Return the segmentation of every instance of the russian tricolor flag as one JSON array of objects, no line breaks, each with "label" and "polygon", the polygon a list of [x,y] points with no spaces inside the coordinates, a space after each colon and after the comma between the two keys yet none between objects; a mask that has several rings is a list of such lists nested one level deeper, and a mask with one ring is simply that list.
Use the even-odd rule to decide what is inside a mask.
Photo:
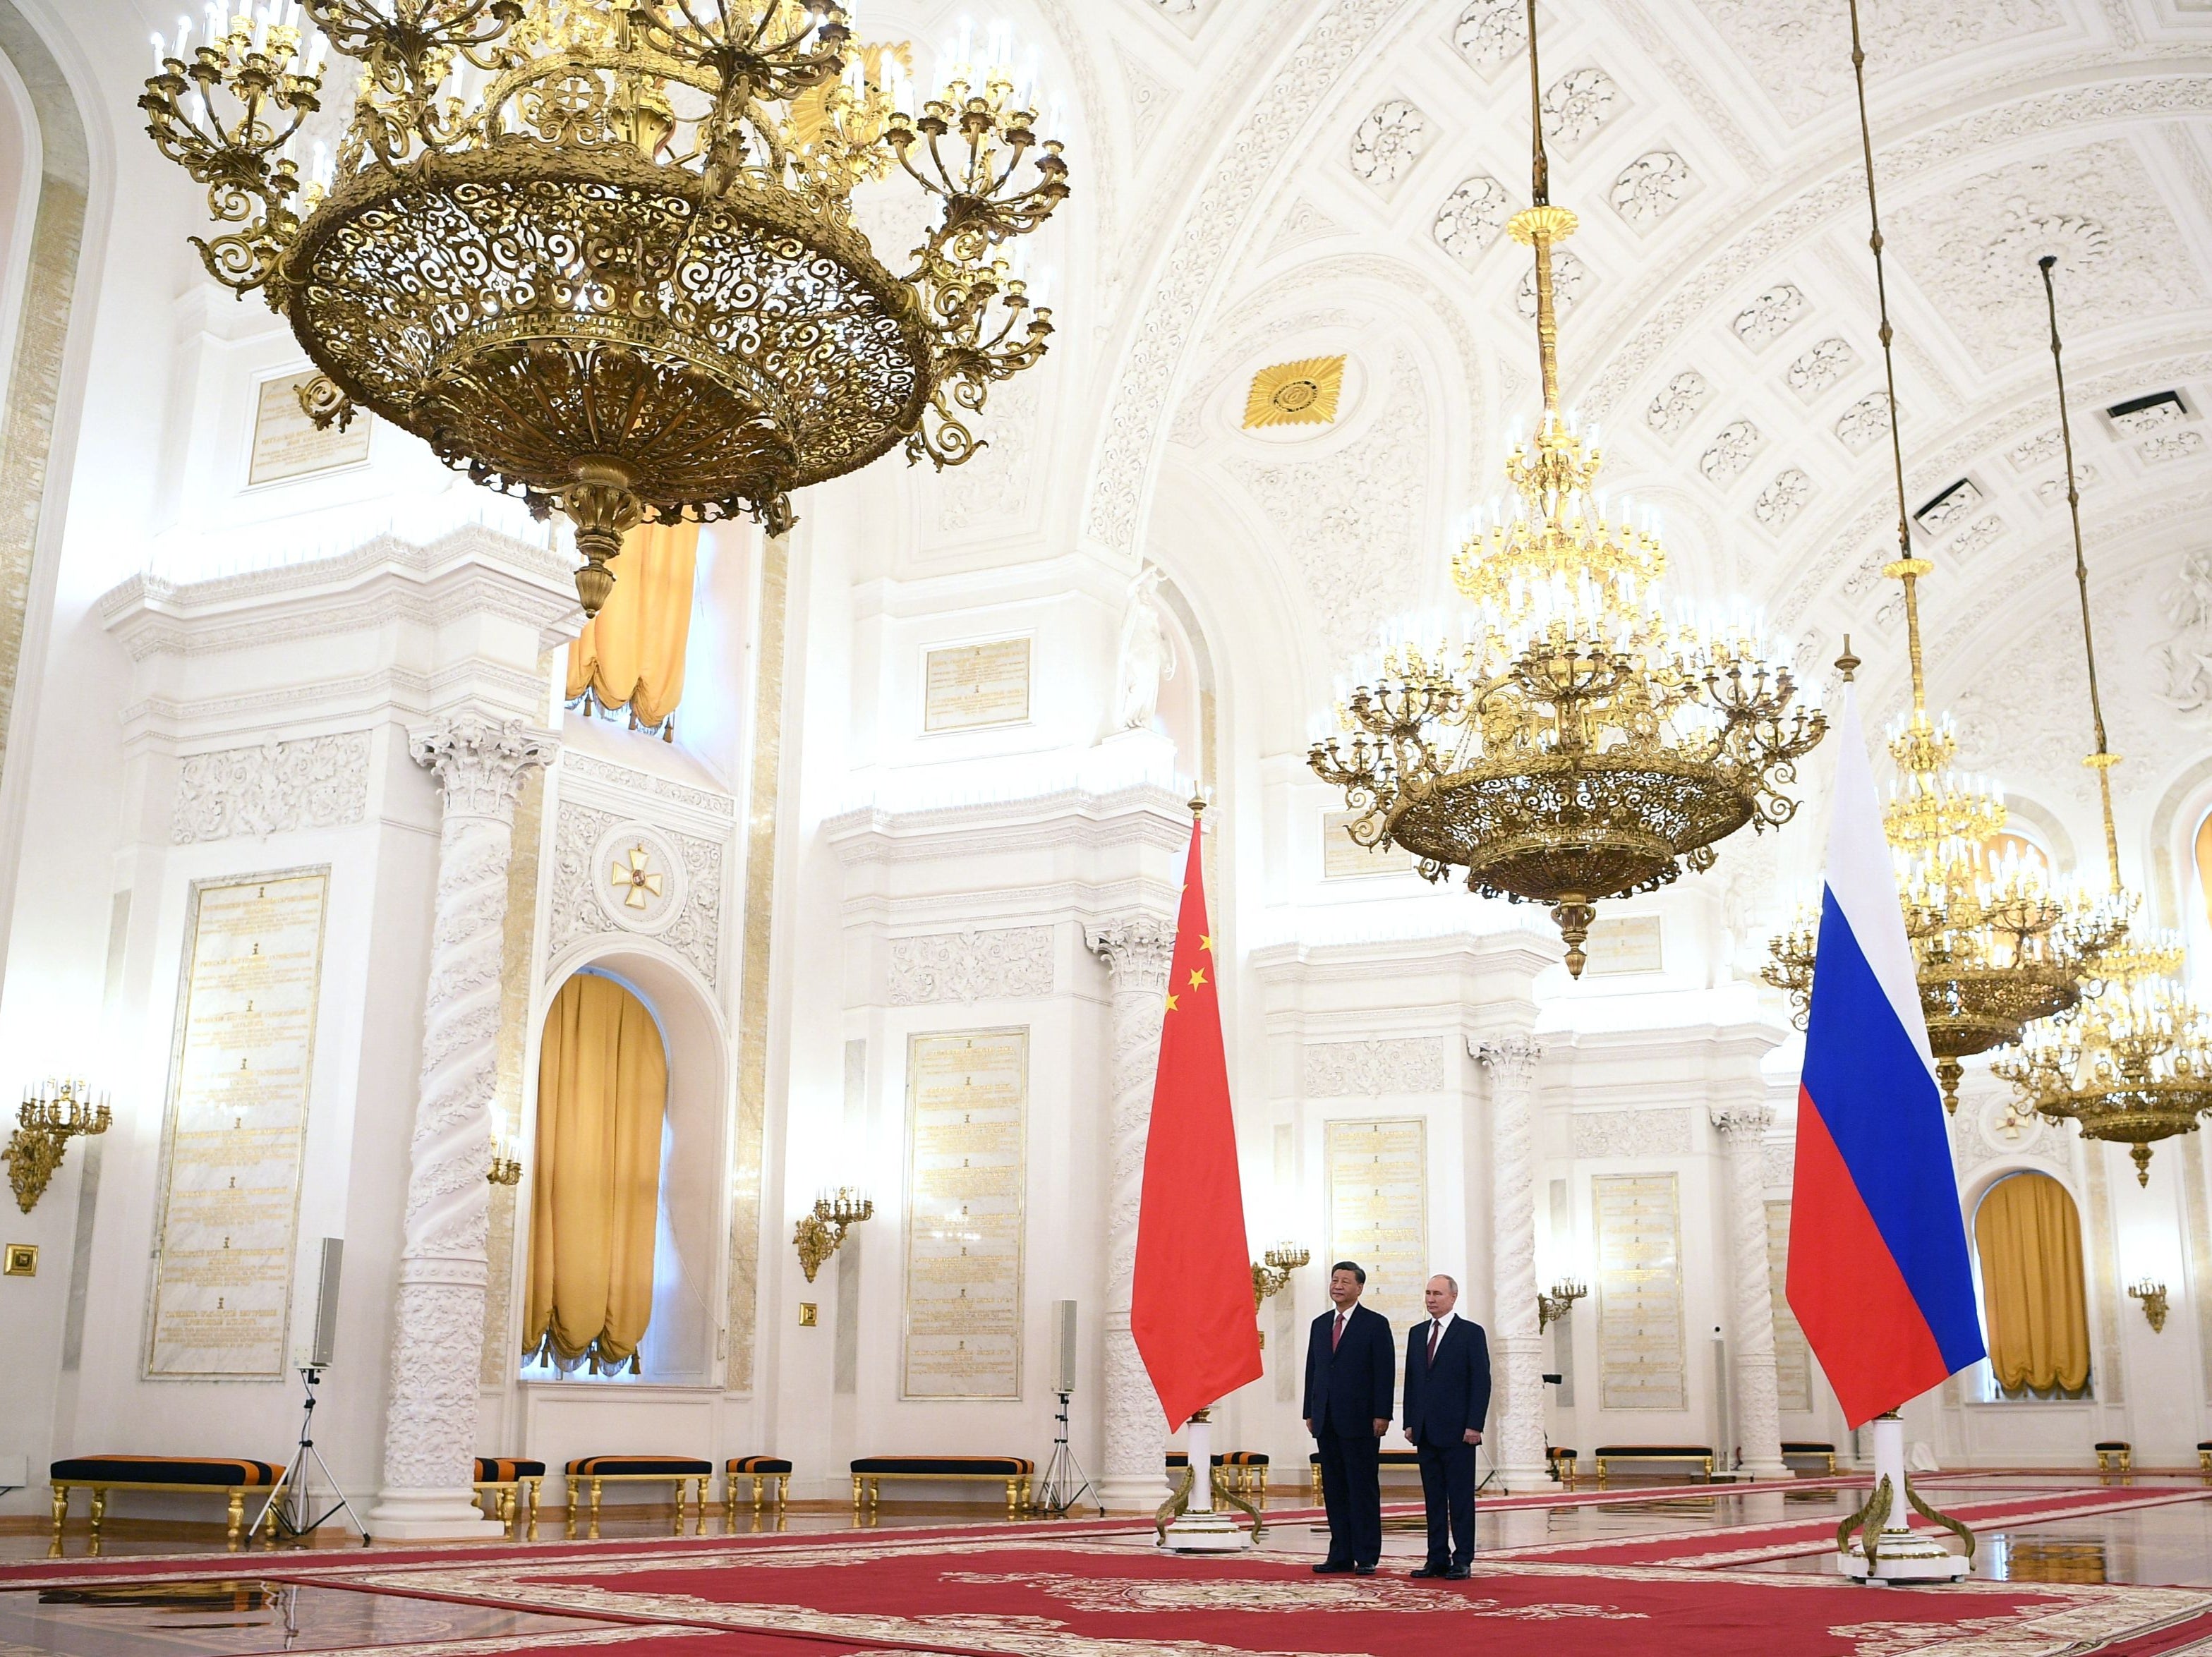
[{"label": "russian tricolor flag", "polygon": [[1799,1102],[1786,1296],[1853,1427],[1895,1408],[1985,1356],[1948,1138],[1889,847],[1856,704],[1846,685],[1824,894]]}]

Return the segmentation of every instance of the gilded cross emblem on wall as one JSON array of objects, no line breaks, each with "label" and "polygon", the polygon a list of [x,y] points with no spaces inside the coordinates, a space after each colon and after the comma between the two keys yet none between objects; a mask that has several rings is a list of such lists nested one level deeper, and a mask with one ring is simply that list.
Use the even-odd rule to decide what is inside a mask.
[{"label": "gilded cross emblem on wall", "polygon": [[663,895],[663,875],[651,867],[651,854],[641,841],[629,851],[625,860],[613,864],[611,884],[623,892],[623,901],[624,907],[641,910],[648,907],[649,901]]}]

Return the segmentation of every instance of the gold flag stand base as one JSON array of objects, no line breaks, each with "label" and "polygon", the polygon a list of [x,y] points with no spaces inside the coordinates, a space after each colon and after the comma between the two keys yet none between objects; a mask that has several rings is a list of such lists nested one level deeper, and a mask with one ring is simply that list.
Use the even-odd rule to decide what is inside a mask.
[{"label": "gold flag stand base", "polygon": [[[1210,1441],[1210,1411],[1202,1409],[1191,1416],[1187,1432],[1188,1466],[1175,1493],[1155,1516],[1160,1546],[1172,1551],[1206,1553],[1238,1552],[1253,1546],[1263,1525],[1256,1508],[1219,1484],[1212,1475]],[[1215,1508],[1216,1496],[1251,1514],[1255,1525],[1249,1534],[1238,1526],[1231,1514]]]},{"label": "gold flag stand base", "polygon": [[[1844,1521],[1838,1532],[1838,1565],[1844,1575],[1871,1585],[1962,1580],[1969,1575],[1976,1542],[1969,1527],[1928,1506],[1911,1489],[1905,1466],[1902,1422],[1893,1411],[1874,1421],[1875,1484],[1867,1504]],[[1916,1513],[1964,1542],[1966,1553],[1954,1552],[1936,1532],[1910,1529],[1910,1514]]]}]

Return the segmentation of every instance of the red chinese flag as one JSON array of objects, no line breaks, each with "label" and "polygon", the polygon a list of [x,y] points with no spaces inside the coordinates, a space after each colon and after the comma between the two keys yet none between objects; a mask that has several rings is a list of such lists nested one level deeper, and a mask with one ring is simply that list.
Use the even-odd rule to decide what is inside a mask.
[{"label": "red chinese flag", "polygon": [[1212,950],[1202,885],[1200,824],[1193,823],[1146,1150],[1131,1312],[1132,1333],[1173,1432],[1193,1415],[1262,1374]]}]

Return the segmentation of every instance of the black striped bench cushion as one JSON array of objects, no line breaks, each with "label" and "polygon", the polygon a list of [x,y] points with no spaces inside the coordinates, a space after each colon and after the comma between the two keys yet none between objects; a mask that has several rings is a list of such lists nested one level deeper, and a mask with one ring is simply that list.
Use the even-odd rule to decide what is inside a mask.
[{"label": "black striped bench cushion", "polygon": [[544,1461],[515,1458],[478,1457],[475,1459],[474,1481],[480,1484],[511,1483],[520,1478],[544,1477],[547,1472]]},{"label": "black striped bench cushion", "polygon": [[[1395,1467],[1419,1467],[1419,1455],[1416,1450],[1378,1450],[1377,1457],[1378,1466]],[[1321,1459],[1318,1451],[1309,1454],[1310,1466],[1318,1466]]]},{"label": "black striped bench cushion", "polygon": [[1832,1455],[1835,1452],[1835,1446],[1829,1442],[1783,1442],[1780,1447],[1784,1455]]},{"label": "black striped bench cushion", "polygon": [[1599,1446],[1594,1453],[1595,1457],[1611,1459],[1654,1459],[1701,1460],[1711,1457],[1714,1454],[1710,1447],[1695,1445],[1617,1444]]},{"label": "black striped bench cushion", "polygon": [[672,1455],[601,1454],[574,1459],[567,1463],[568,1474],[580,1476],[615,1476],[671,1477],[711,1476],[713,1470],[710,1460]]},{"label": "black striped bench cushion", "polygon": [[1006,1478],[1028,1476],[1034,1472],[1034,1463],[1030,1459],[1002,1456],[878,1456],[854,1459],[849,1465],[854,1475],[888,1475]]},{"label": "black striped bench cushion", "polygon": [[760,1455],[730,1458],[726,1464],[726,1472],[737,1475],[759,1475],[787,1474],[793,1471],[793,1463],[787,1460]]},{"label": "black striped bench cushion", "polygon": [[[1271,1465],[1267,1453],[1244,1451],[1232,1451],[1212,1454],[1210,1460],[1213,1466],[1266,1466]],[[1169,1451],[1166,1456],[1166,1465],[1171,1467],[1181,1467],[1188,1466],[1188,1453],[1182,1451]]]},{"label": "black striped bench cushion", "polygon": [[72,1483],[131,1483],[190,1487],[267,1487],[283,1476],[284,1465],[239,1458],[195,1458],[150,1455],[106,1454],[62,1460],[51,1463],[51,1480]]},{"label": "black striped bench cushion", "polygon": [[2126,1441],[2100,1441],[2092,1447],[2094,1450],[2109,1452],[2131,1449],[2131,1444]]}]

